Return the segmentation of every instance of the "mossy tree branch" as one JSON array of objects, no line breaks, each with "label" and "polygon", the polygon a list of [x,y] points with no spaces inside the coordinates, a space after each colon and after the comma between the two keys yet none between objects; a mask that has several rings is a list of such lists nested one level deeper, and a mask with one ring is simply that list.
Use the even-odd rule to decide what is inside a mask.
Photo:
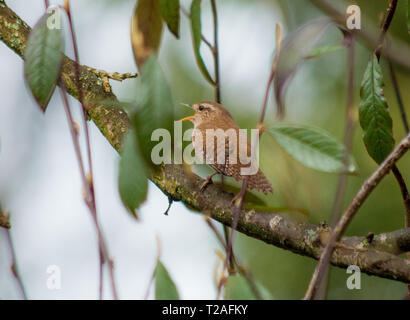
[{"label": "mossy tree branch", "polygon": [[[344,237],[334,251],[331,262],[333,265],[345,268],[349,265],[356,264],[361,268],[362,272],[408,283],[410,282],[410,267],[406,260],[396,256],[410,250],[410,228],[377,235],[371,240],[364,237]],[[242,210],[239,218],[238,231],[268,243],[294,252],[303,255],[318,259],[329,234],[328,226],[317,226],[296,221],[277,213],[263,213],[252,210]],[[198,191],[203,179],[188,172],[180,165],[165,165],[151,175],[151,180],[167,195],[173,199],[183,201],[188,207],[197,210],[226,225],[230,226],[233,220],[234,208],[231,204],[232,194],[223,192],[212,184],[203,193]],[[81,81],[83,88],[83,97],[89,116],[95,123],[102,133],[116,150],[120,150],[122,141],[129,126],[129,122],[126,112],[116,105],[117,98],[96,74],[88,66],[80,66]],[[30,27],[0,0],[0,39],[22,58]],[[78,99],[78,92],[75,74],[75,62],[65,56],[62,71],[62,79],[69,94]],[[113,106],[106,105],[108,100],[113,101]]]}]

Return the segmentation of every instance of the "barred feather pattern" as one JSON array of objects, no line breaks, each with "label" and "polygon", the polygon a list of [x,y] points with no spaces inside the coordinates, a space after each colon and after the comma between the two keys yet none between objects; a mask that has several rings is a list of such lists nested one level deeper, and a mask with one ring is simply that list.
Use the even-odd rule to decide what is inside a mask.
[{"label": "barred feather pattern", "polygon": [[[239,160],[239,126],[231,124],[231,128],[235,129],[237,139],[236,143],[227,137],[224,137],[225,141],[225,144],[217,144],[218,135],[209,137],[206,134],[206,129],[210,129],[200,125],[197,129],[201,131],[203,139],[203,146],[205,162],[217,172],[226,176],[232,177],[237,181],[243,181],[246,176],[241,174],[241,169],[251,166],[248,164],[242,164]],[[257,173],[253,175],[248,175],[247,189],[252,189],[263,192],[265,194],[272,193],[273,189],[270,183],[260,169],[258,169]],[[213,159],[210,159],[209,155],[213,152],[211,150],[208,154],[206,151],[207,146],[206,141],[213,137],[214,141]],[[219,150],[223,152],[224,151],[225,157],[224,163],[217,163],[218,149],[222,147],[225,146],[225,150]],[[251,147],[248,140],[247,142],[246,140],[248,156],[251,154]],[[195,136],[193,132],[192,140],[195,147],[197,147],[198,141],[195,141]],[[233,154],[235,148],[235,143],[237,148],[236,157]],[[222,128],[223,130],[227,130],[227,128]]]}]

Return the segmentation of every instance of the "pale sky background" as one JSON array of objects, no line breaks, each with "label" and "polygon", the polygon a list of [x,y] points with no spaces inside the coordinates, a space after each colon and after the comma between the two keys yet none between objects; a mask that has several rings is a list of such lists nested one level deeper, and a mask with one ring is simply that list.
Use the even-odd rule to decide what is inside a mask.
[{"label": "pale sky background", "polygon": [[[98,256],[96,236],[88,211],[82,201],[81,182],[72,144],[59,93],[55,93],[45,115],[40,112],[24,85],[22,60],[1,42],[0,47],[0,94],[1,98],[0,137],[0,200],[4,208],[11,212],[12,234],[22,277],[29,299],[96,299],[98,295]],[[182,299],[214,299],[216,294],[213,278],[214,268],[218,258],[215,253],[218,243],[201,215],[187,210],[181,203],[174,203],[168,216],[163,215],[168,203],[165,195],[151,183],[149,187],[148,201],[140,208],[140,223],[131,218],[122,205],[117,190],[118,155],[91,121],[90,126],[98,212],[111,255],[115,262],[115,271],[120,299],[142,299],[154,267],[156,254],[156,235],[160,238],[163,261],[177,285]],[[280,10],[276,11],[276,19],[262,1],[252,1],[252,6],[235,6],[235,1],[217,1],[219,10],[222,87],[224,96],[228,96],[232,105],[235,101],[235,93],[246,89],[249,94],[240,96],[259,106],[262,100],[274,48],[275,23],[281,21]],[[129,25],[135,1],[125,1],[108,9],[104,2],[71,0],[80,53],[81,63],[112,72],[136,72],[129,40]],[[190,32],[187,19],[183,17],[181,27],[181,38],[178,42],[165,29],[160,59],[166,73],[176,70],[168,56],[177,50],[179,62],[192,70],[196,81],[202,81],[194,61]],[[0,299],[20,298],[13,278],[8,270],[10,262],[7,249],[4,244],[4,230],[0,230]],[[44,10],[43,1],[9,0],[8,5],[32,27]],[[62,273],[62,289],[53,291],[46,288],[47,270],[48,265],[59,265]],[[133,100],[134,79],[121,83],[111,82],[115,92],[121,100]],[[203,27],[206,35],[212,39],[212,22],[208,3],[204,1]],[[176,88],[171,85],[176,105],[189,88]],[[79,123],[79,104],[71,98],[71,104]],[[111,298],[108,276],[105,282],[105,298]],[[72,57],[71,44],[67,41],[66,52]],[[211,63],[210,55],[204,54],[206,62]],[[190,1],[181,1],[187,8]],[[295,102],[299,97],[291,97]]]}]

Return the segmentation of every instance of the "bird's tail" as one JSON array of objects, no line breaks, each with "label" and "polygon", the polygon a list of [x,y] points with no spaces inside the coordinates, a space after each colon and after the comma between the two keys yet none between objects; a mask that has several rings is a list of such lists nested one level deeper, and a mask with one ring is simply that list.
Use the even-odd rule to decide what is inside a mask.
[{"label": "bird's tail", "polygon": [[266,196],[269,192],[273,193],[273,189],[271,184],[267,179],[260,169],[255,175],[250,175],[248,179],[247,186],[247,188],[252,189],[254,189],[263,192]]}]

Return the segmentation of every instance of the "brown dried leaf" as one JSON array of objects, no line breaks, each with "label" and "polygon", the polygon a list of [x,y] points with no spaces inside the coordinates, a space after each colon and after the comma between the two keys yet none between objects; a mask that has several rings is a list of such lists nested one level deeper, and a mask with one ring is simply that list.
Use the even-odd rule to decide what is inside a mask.
[{"label": "brown dried leaf", "polygon": [[159,2],[158,0],[139,0],[134,12],[131,24],[131,40],[134,57],[136,63],[139,69],[151,53],[157,53],[160,45],[163,25]]}]

